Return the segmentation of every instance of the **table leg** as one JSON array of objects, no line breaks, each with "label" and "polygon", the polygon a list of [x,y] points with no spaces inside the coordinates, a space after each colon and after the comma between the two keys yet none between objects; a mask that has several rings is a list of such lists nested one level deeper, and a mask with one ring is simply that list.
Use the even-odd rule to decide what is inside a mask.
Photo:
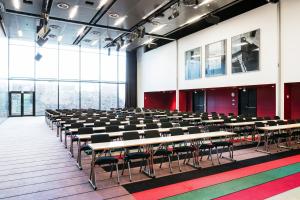
[{"label": "table leg", "polygon": [[81,142],[79,138],[78,139],[78,148],[77,161],[77,165],[80,170],[82,170],[81,154]]},{"label": "table leg", "polygon": [[144,169],[143,172],[144,173],[148,176],[152,178],[155,178],[154,162],[154,152],[155,154],[153,147],[153,145],[147,145],[145,149],[146,149],[147,153],[148,151],[150,155],[147,161],[148,163],[148,169]]},{"label": "table leg", "polygon": [[95,191],[97,189],[96,182],[96,175],[95,171],[94,167],[95,169],[95,164],[96,156],[95,152],[93,149],[92,154],[91,167],[90,172],[89,181]]}]

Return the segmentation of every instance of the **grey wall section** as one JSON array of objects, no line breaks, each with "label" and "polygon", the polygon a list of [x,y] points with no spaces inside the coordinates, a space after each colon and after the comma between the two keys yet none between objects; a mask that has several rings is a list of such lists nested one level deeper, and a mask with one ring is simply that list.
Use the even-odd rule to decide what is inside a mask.
[{"label": "grey wall section", "polygon": [[8,116],[8,39],[4,37],[2,32],[0,30],[0,125]]}]

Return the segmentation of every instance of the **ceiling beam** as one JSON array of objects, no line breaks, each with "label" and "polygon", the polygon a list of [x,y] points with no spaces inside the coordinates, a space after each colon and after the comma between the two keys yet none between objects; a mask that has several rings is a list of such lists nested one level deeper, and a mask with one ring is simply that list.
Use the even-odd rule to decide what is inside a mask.
[{"label": "ceiling beam", "polygon": [[[85,22],[74,20],[72,20],[61,18],[50,16],[49,15],[49,19],[55,21],[72,24],[79,25],[83,25],[87,27],[103,29],[107,29],[115,31],[118,31],[126,33],[130,33],[133,31],[129,31],[131,30],[116,27],[108,26],[96,24],[92,24]],[[14,15],[28,17],[38,19],[42,19],[42,17],[38,14],[31,13],[20,11],[6,9],[5,13]],[[151,36],[155,38],[166,39],[164,40],[169,40],[173,41],[174,39],[155,34],[145,33],[145,35]]]},{"label": "ceiling beam", "polygon": [[[89,23],[92,24],[97,24],[100,20],[114,4],[117,0],[113,0],[110,4],[111,5],[107,6],[105,10],[103,9],[104,7],[101,8],[94,16],[90,21]],[[86,27],[84,30],[83,34],[79,35],[75,40],[73,43],[75,45],[79,44],[84,38],[91,30],[93,28],[89,27]]]},{"label": "ceiling beam", "polygon": [[[153,18],[159,14],[164,12],[170,8],[173,5],[179,2],[179,0],[170,0],[168,3],[153,13],[146,18],[140,21],[135,25],[129,29],[131,32],[131,33],[137,29],[138,27],[142,26],[147,23]],[[121,38],[128,35],[128,33],[122,33],[124,34],[120,35],[117,37],[111,42],[107,44],[104,48],[110,47],[111,45]],[[144,35],[148,35],[150,34],[146,34]]]}]

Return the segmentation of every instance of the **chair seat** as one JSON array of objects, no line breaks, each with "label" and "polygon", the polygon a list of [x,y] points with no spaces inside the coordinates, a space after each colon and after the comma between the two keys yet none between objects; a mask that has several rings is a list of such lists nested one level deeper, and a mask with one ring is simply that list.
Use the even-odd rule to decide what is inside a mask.
[{"label": "chair seat", "polygon": [[201,150],[206,149],[210,149],[214,147],[214,145],[212,144],[201,144],[199,147],[199,149],[203,149]]},{"label": "chair seat", "polygon": [[80,149],[81,147],[81,151],[84,151],[91,150],[89,146],[85,144],[83,145],[81,145]]},{"label": "chair seat", "polygon": [[219,141],[217,142],[213,142],[213,144],[215,147],[224,146],[231,146],[234,144],[232,142],[226,141]]},{"label": "chair seat", "polygon": [[173,149],[173,152],[177,153],[184,152],[190,152],[195,150],[195,147],[191,146],[182,146],[178,147],[174,147]]},{"label": "chair seat", "polygon": [[124,160],[139,159],[145,159],[149,157],[150,155],[149,153],[141,152],[133,152],[135,153],[130,153],[126,154],[125,158],[124,159]]},{"label": "chair seat", "polygon": [[98,157],[95,162],[95,164],[99,165],[108,164],[114,164],[118,163],[118,159],[114,157],[110,156],[104,156],[102,157]]},{"label": "chair seat", "polygon": [[172,152],[168,150],[164,149],[158,149],[154,154],[154,156],[167,156],[171,154]]}]

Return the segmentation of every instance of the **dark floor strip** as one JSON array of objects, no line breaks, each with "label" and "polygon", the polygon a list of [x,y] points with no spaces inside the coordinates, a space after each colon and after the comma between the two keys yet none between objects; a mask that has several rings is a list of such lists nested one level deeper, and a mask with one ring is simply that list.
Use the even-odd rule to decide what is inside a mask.
[{"label": "dark floor strip", "polygon": [[129,193],[133,193],[142,191],[155,188],[164,186],[180,182],[194,179],[211,175],[224,172],[249,166],[262,163],[279,159],[299,154],[300,153],[300,149],[296,149],[298,150],[294,150],[268,155],[263,156],[245,160],[226,164],[220,165],[215,166],[199,170],[194,170],[177,174],[152,179],[123,185],[123,186]]}]

